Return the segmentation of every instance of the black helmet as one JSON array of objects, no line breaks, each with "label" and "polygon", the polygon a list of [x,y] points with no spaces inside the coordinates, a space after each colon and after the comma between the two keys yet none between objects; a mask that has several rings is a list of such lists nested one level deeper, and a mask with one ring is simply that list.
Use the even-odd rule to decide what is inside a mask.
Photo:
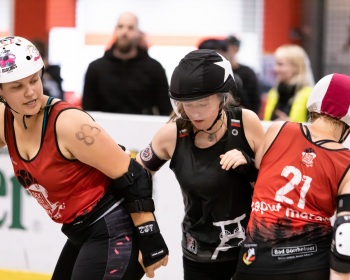
[{"label": "black helmet", "polygon": [[180,62],[173,72],[171,79],[169,93],[170,98],[180,101],[194,100],[203,98],[218,93],[226,93],[236,89],[236,84],[233,76],[232,67],[229,61],[223,56],[213,50],[205,49],[198,49],[200,50],[195,50],[187,54]]}]

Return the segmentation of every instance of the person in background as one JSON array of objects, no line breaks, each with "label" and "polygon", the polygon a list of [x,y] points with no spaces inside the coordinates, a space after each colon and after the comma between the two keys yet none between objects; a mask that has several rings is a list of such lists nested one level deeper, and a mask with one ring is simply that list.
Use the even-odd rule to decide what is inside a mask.
[{"label": "person in background", "polygon": [[153,115],[169,115],[172,109],[167,95],[168,87],[168,83],[165,71],[161,64],[157,61],[149,56],[147,50],[142,42],[142,47],[139,46],[140,42],[143,38],[138,26],[138,19],[133,13],[122,13],[118,19],[115,29],[115,34],[116,40],[110,49],[108,49],[102,57],[90,63],[86,72],[83,91],[82,102],[82,109],[90,111],[97,111],[117,113]]},{"label": "person in background", "polygon": [[231,35],[227,37],[225,41],[226,41],[228,46],[227,51],[227,55],[228,59],[231,63],[233,72],[239,76],[242,82],[241,96],[241,105],[246,108],[251,110],[258,114],[260,109],[261,102],[261,98],[259,88],[259,83],[258,79],[254,70],[248,66],[240,63],[237,58],[237,54],[240,50],[241,42],[237,37]]},{"label": "person in background", "polygon": [[[335,73],[323,77],[313,89],[308,99],[306,106],[310,116],[310,122],[306,124],[297,122],[281,121],[273,122],[266,132],[263,142],[256,155],[256,167],[260,168],[253,195],[252,210],[247,230],[247,237],[242,244],[235,280],[293,280],[298,279],[321,280],[329,280],[331,267],[331,279],[349,279],[350,275],[350,150],[342,144],[350,132],[350,76]],[[332,227],[331,219],[337,211],[334,227]]]},{"label": "person in background", "polygon": [[251,182],[255,181],[257,171],[254,166],[254,155],[260,145],[264,132],[258,116],[252,111],[235,106],[233,97],[236,87],[230,63],[220,54],[213,50],[201,49],[188,53],[179,63],[172,74],[169,93],[174,108],[174,112],[169,121],[156,132],[150,144],[137,155],[136,159],[154,174],[166,161],[170,160],[170,166],[180,185],[183,197],[185,214],[182,224],[183,236],[182,240],[184,280],[198,279],[205,280],[230,280],[235,271],[240,244],[245,237],[245,228],[249,219],[252,191]]},{"label": "person in background", "polygon": [[74,280],[141,279],[145,272],[148,277],[154,277],[154,270],[168,262],[168,250],[154,217],[154,205],[152,197],[152,178],[147,170],[130,157],[123,150],[90,115],[66,102],[43,94],[43,86],[41,78],[45,67],[39,52],[33,44],[25,38],[14,36],[0,38],[0,41],[0,72],[0,148],[7,146],[16,178],[20,183],[46,211],[49,216],[54,222],[62,224],[62,231],[68,238],[61,253],[52,277],[53,280],[70,279]]},{"label": "person in background", "polygon": [[44,94],[53,97],[64,100],[64,92],[62,86],[63,80],[60,73],[61,69],[59,65],[53,65],[49,63],[48,58],[48,51],[47,44],[42,40],[38,39],[34,39],[31,41],[41,54],[45,66],[45,70],[42,79],[43,80]]},{"label": "person in background", "polygon": [[207,49],[214,50],[221,54],[222,55],[227,59],[228,59],[228,45],[226,41],[224,40],[213,38],[209,38],[201,41],[198,45],[198,49]]},{"label": "person in background", "polygon": [[314,85],[314,80],[308,56],[304,49],[298,45],[288,44],[277,48],[274,54],[275,60],[274,71],[276,75],[276,85],[267,92],[267,98],[264,113],[264,120],[268,121],[283,120],[287,120],[299,122],[306,122],[308,118],[306,104],[309,96]]},{"label": "person in background", "polygon": [[138,48],[139,48],[145,51],[148,51],[149,47],[149,42],[148,37],[146,33],[142,31],[139,31]]}]

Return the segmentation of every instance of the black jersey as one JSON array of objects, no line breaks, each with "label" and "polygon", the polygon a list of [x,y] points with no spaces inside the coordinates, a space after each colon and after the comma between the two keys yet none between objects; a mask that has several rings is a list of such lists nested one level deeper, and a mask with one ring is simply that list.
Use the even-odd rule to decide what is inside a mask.
[{"label": "black jersey", "polygon": [[246,178],[232,169],[228,171],[222,169],[220,163],[220,155],[232,149],[239,149],[245,151],[250,157],[254,157],[254,153],[247,141],[244,132],[242,117],[242,110],[238,108],[232,108],[227,111],[227,133],[216,143],[212,146],[207,148],[199,148],[195,146],[192,132],[177,127],[177,141],[173,157],[170,163],[170,167],[175,174],[181,188],[184,202],[185,214],[182,225],[183,237],[182,243],[184,256],[192,260],[201,262],[220,261],[237,259],[241,242],[245,239],[245,232],[251,208],[252,187]]}]

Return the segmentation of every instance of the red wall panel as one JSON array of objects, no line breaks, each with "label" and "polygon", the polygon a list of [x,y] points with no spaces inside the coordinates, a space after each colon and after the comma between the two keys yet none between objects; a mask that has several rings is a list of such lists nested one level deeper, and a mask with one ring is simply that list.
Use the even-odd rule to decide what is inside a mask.
[{"label": "red wall panel", "polygon": [[264,53],[273,53],[277,47],[283,44],[290,43],[298,43],[299,41],[296,34],[300,29],[301,23],[301,0],[264,0],[264,12],[263,41],[263,49]]},{"label": "red wall panel", "polygon": [[21,36],[29,39],[36,38],[40,38],[45,41],[47,41],[49,32],[52,27],[75,27],[76,0],[18,0],[14,1],[15,5],[14,12],[15,19],[14,26],[14,35]]}]

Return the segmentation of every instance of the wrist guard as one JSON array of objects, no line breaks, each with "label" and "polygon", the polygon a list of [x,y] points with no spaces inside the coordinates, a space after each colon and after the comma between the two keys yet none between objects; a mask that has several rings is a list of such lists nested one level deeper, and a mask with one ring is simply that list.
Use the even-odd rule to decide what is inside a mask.
[{"label": "wrist guard", "polygon": [[241,151],[247,162],[247,164],[245,164],[241,165],[234,169],[236,171],[241,175],[245,176],[249,181],[250,182],[255,182],[257,178],[259,170],[255,167],[255,160],[248,155],[247,153],[240,149],[236,149],[240,151]]},{"label": "wrist guard", "polygon": [[160,232],[158,225],[156,221],[152,221],[140,225],[136,227],[136,234],[140,252],[141,250],[144,267],[147,267],[157,262],[169,254],[168,248]]},{"label": "wrist guard", "polygon": [[131,159],[128,170],[123,176],[113,180],[111,188],[112,190],[122,194],[125,200],[124,205],[129,213],[144,212],[154,212],[154,202],[152,198],[152,175],[144,168],[138,163],[137,163],[135,159]]}]

